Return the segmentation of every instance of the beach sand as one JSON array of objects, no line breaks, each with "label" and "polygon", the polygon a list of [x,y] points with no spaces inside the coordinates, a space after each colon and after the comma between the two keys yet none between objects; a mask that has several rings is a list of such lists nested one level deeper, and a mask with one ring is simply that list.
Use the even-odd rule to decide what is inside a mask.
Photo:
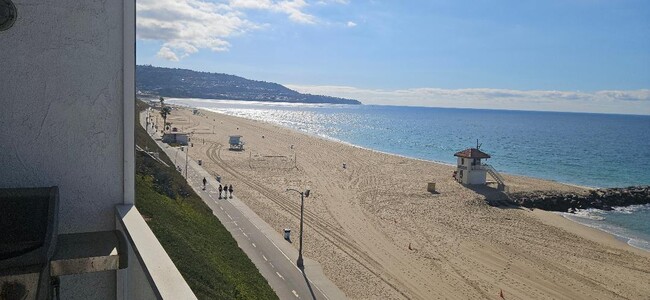
[{"label": "beach sand", "polygon": [[[203,166],[213,174],[221,176],[224,183],[233,185],[237,196],[280,233],[283,228],[292,228],[297,241],[300,206],[300,195],[285,192],[286,188],[311,189],[311,194],[305,201],[304,255],[322,264],[325,274],[352,299],[500,299],[501,290],[506,299],[650,299],[650,253],[631,247],[607,234],[572,222],[555,213],[508,207],[488,206],[486,199],[499,199],[502,195],[491,187],[469,188],[452,180],[452,166],[381,153],[328,140],[267,123],[203,111],[198,116],[186,109],[173,110],[169,118],[175,128],[194,132],[189,156],[203,160]],[[507,185],[514,191],[549,190],[584,192],[583,188],[532,178],[505,175]],[[241,134],[245,143],[245,152],[228,151],[228,135]],[[436,182],[436,195],[426,191],[427,182]]]}]

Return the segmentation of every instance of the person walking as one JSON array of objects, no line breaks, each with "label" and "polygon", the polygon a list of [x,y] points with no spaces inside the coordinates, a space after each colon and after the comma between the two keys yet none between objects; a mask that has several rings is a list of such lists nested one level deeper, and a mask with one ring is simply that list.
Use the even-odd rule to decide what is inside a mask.
[{"label": "person walking", "polygon": [[205,190],[206,189],[207,179],[204,177],[202,181],[203,183],[203,190]]},{"label": "person walking", "polygon": [[221,183],[218,188],[219,194],[219,195],[218,199],[222,199],[221,195],[222,191],[222,188],[223,190]]},{"label": "person walking", "polygon": [[228,197],[228,185],[225,185],[225,183],[223,188],[224,194],[224,199],[227,199]]},{"label": "person walking", "polygon": [[230,197],[232,200],[233,192],[233,187],[231,183],[229,186]]}]

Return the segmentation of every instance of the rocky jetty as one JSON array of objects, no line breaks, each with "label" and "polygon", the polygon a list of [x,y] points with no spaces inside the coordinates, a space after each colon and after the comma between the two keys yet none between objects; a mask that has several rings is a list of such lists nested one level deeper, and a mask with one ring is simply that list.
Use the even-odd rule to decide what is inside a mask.
[{"label": "rocky jetty", "polygon": [[597,189],[587,191],[581,194],[550,191],[522,192],[509,194],[510,201],[517,205],[529,208],[537,208],[550,211],[573,212],[577,209],[595,208],[606,210],[610,210],[615,206],[624,206],[646,204],[650,204],[650,186],[632,186],[634,187],[620,188]]}]

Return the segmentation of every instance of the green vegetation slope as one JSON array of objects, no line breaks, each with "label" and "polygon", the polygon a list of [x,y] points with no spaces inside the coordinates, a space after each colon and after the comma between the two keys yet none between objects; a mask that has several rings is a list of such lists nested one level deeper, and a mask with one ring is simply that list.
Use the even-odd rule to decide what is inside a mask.
[{"label": "green vegetation slope", "polygon": [[[187,184],[183,177],[174,169],[170,159],[157,146],[140,125],[136,123],[136,144],[141,147],[160,152],[160,158],[171,166],[167,167],[141,152],[136,152],[136,206],[193,291],[199,299],[278,299],[274,292],[230,234],[201,199]],[[139,111],[144,105],[138,101]]]}]

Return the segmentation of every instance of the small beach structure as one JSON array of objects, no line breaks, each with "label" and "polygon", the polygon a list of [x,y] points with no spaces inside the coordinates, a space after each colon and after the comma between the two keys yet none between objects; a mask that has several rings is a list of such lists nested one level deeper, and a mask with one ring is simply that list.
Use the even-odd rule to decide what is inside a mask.
[{"label": "small beach structure", "polygon": [[244,142],[241,140],[242,136],[240,135],[230,135],[229,138],[229,146],[230,144],[229,150],[241,151],[244,150]]},{"label": "small beach structure", "polygon": [[187,133],[177,132],[173,132],[169,133],[164,133],[162,138],[162,142],[169,144],[189,145],[188,144],[189,140],[189,136]]},{"label": "small beach structure", "polygon": [[486,176],[488,173],[494,178],[498,185],[498,189],[503,190],[505,187],[504,179],[492,166],[483,163],[481,160],[490,158],[490,155],[480,150],[480,146],[478,144],[476,148],[470,148],[457,152],[453,155],[457,157],[457,168],[454,174],[455,179],[462,184],[471,185],[484,185],[487,183]]}]

